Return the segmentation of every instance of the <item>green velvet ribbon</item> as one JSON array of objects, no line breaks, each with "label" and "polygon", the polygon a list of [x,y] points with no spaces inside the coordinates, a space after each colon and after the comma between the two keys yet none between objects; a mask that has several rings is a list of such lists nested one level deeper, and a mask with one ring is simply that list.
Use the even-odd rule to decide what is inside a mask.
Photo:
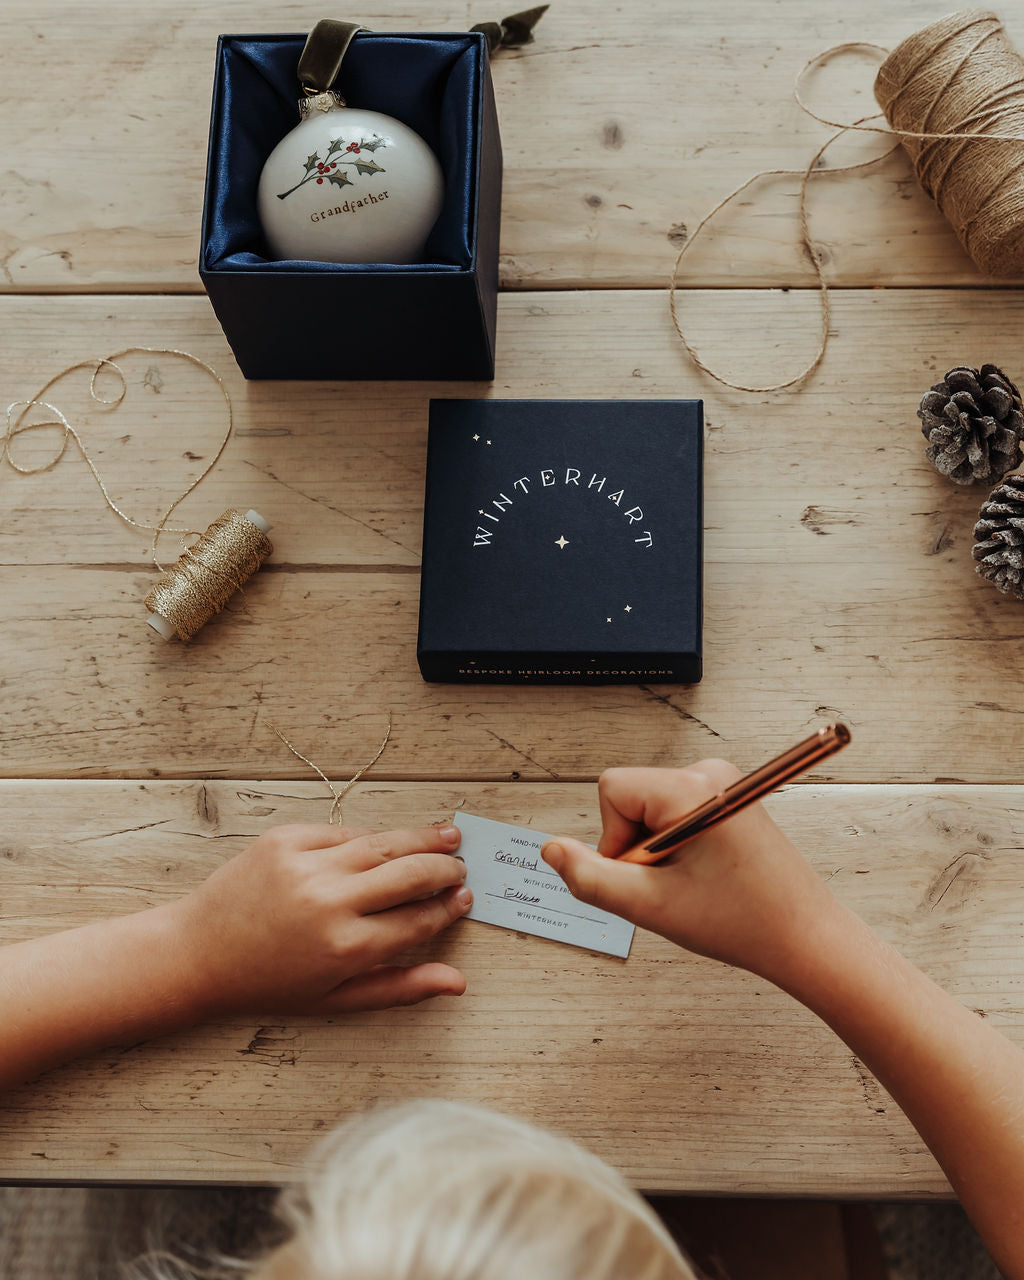
[{"label": "green velvet ribbon", "polygon": [[499,22],[487,22],[474,25],[470,30],[482,32],[487,40],[489,54],[503,47],[515,47],[531,42],[533,38],[533,29],[549,6],[545,4],[505,17]]},{"label": "green velvet ribbon", "polygon": [[304,90],[311,94],[328,90],[339,74],[343,60],[353,37],[363,28],[354,23],[329,19],[325,19],[317,22],[308,37],[298,63],[298,76]]},{"label": "green velvet ribbon", "polygon": [[[304,90],[309,94],[324,92],[332,87],[340,72],[342,63],[353,37],[363,28],[355,23],[330,19],[324,19],[317,22],[308,37],[298,63],[298,76]],[[486,37],[489,54],[502,47],[517,47],[533,40],[533,29],[549,6],[544,4],[503,18],[500,22],[483,22],[472,27],[473,32],[482,32]]]}]

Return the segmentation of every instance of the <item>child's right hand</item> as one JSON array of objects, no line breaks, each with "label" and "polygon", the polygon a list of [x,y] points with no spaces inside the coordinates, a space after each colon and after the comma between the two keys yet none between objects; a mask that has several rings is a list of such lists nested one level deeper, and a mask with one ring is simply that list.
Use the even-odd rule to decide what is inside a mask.
[{"label": "child's right hand", "polygon": [[617,862],[616,857],[652,832],[666,828],[741,777],[740,771],[723,760],[706,760],[683,769],[619,768],[606,771],[598,781],[603,833],[597,852],[571,837],[558,837],[545,845],[541,853],[578,899],[615,913],[690,950],[760,974],[783,984],[800,957],[808,929],[836,899],[759,804],[750,806],[657,864],[648,866]]}]

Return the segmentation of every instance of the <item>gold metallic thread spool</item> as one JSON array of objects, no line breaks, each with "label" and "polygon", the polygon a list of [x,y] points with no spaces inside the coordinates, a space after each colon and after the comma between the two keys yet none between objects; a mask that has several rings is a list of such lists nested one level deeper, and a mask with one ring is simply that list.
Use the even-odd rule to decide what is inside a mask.
[{"label": "gold metallic thread spool", "polygon": [[256,572],[274,548],[267,535],[271,526],[254,509],[246,512],[230,509],[221,515],[153,586],[143,602],[150,611],[147,623],[167,641],[177,636],[184,641],[190,640]]}]

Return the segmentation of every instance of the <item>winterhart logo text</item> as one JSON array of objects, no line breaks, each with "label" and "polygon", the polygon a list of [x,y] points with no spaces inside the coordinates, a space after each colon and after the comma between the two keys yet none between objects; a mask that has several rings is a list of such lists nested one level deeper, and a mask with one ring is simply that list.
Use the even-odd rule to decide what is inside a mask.
[{"label": "winterhart logo text", "polygon": [[[642,524],[645,515],[639,505],[626,506],[625,491],[621,488],[604,494],[607,477],[592,473],[589,480],[584,480],[584,472],[574,467],[566,467],[563,475],[561,469],[541,469],[538,478],[523,475],[510,486],[514,497],[503,491],[488,504],[494,509],[481,508],[477,513],[481,520],[491,521],[491,526],[478,524],[474,534],[473,547],[485,547],[491,545],[495,526],[499,524],[504,513],[511,507],[530,495],[531,490],[570,486],[604,497],[618,507],[630,526]],[[637,530],[642,534],[633,541],[647,549],[653,545],[653,538],[649,529]]]}]

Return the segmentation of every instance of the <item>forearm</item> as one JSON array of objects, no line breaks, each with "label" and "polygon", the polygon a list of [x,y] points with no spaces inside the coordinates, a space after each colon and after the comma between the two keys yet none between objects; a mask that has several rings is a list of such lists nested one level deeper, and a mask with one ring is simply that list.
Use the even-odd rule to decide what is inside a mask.
[{"label": "forearm", "polygon": [[806,939],[780,975],[767,975],[826,1021],[871,1070],[904,1111],[936,1157],[994,1257],[1009,1278],[1024,1277],[1024,1053],[985,1022],[944,992],[835,899],[808,928]]},{"label": "forearm", "polygon": [[175,909],[167,906],[0,949],[0,1022],[4,1027],[0,1060],[0,1090],[7,1089],[69,1059],[114,1044],[129,1043],[189,1026],[203,1016],[187,954],[183,954]]}]

